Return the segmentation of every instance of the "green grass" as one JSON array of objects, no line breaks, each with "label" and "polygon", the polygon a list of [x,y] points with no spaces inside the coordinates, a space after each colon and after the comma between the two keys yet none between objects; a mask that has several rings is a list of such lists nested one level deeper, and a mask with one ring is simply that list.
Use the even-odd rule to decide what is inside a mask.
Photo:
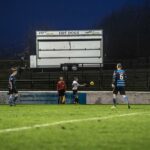
[{"label": "green grass", "polygon": [[[45,127],[41,127],[33,128],[25,130],[8,132],[0,132],[0,150],[102,150],[150,150],[150,105],[132,105],[132,109],[128,110],[126,105],[119,105],[117,109],[114,110],[110,109],[111,105],[18,105],[15,107],[10,107],[6,105],[0,105],[0,131],[10,128],[18,128],[27,126],[31,126],[39,124],[51,123],[68,120],[92,118],[99,117],[99,119],[89,121],[85,121],[69,123],[62,123],[62,124]],[[136,113],[138,114],[126,116],[118,116],[124,114],[129,114]],[[109,117],[104,119],[103,117]]]}]

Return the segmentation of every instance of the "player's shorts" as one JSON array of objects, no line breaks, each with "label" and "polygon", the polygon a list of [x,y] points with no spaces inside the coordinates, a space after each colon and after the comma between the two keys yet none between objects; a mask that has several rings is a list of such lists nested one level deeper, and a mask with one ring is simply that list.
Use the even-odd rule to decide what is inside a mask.
[{"label": "player's shorts", "polygon": [[113,94],[118,94],[119,91],[120,95],[125,95],[126,94],[125,89],[125,87],[115,87],[113,90]]},{"label": "player's shorts", "polygon": [[18,92],[16,88],[15,88],[10,89],[9,87],[9,93],[8,91],[9,96],[11,94],[17,94]]},{"label": "player's shorts", "polygon": [[78,90],[73,90],[73,95],[76,95],[78,92]]},{"label": "player's shorts", "polygon": [[65,90],[63,89],[58,91],[59,96],[64,96],[65,94]]}]

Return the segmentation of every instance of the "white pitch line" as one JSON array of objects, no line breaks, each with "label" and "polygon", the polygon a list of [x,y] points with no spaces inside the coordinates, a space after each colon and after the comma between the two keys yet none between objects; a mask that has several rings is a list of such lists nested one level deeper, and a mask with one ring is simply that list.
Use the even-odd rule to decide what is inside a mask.
[{"label": "white pitch line", "polygon": [[53,126],[65,124],[79,122],[89,121],[100,120],[104,120],[113,118],[118,117],[122,117],[136,115],[142,114],[147,112],[140,112],[138,113],[132,113],[117,115],[111,116],[99,117],[89,118],[83,119],[79,119],[67,120],[61,121],[50,123],[42,124],[38,124],[30,126],[27,126],[15,128],[1,129],[0,132],[1,133],[15,132],[20,131],[32,129],[39,128],[41,128]]}]

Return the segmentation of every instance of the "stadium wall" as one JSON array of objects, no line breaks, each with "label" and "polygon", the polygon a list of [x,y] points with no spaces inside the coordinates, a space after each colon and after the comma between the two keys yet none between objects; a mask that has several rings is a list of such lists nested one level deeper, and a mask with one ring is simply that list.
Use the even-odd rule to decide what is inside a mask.
[{"label": "stadium wall", "polygon": [[[19,91],[19,94],[18,103],[23,104],[57,104],[58,102],[58,96],[56,91]],[[79,100],[80,104],[112,104],[112,92],[110,91],[80,91],[79,94]],[[133,104],[150,104],[150,92],[144,92],[128,91],[127,94],[129,98],[130,103]],[[0,104],[7,104],[8,102],[8,98],[7,91],[1,91],[0,94]],[[70,91],[69,90],[66,94],[66,100],[67,104],[69,104],[73,103],[72,98],[72,92]],[[124,103],[121,96],[119,94],[118,96],[118,103],[122,104]]]}]

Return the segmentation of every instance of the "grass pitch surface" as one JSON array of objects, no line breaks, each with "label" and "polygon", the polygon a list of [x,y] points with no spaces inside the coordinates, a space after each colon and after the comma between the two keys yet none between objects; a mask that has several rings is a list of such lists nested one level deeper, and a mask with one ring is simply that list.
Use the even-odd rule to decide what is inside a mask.
[{"label": "grass pitch surface", "polygon": [[111,109],[109,105],[18,105],[15,107],[10,107],[6,105],[0,105],[0,150],[104,150],[150,150],[150,105],[132,105],[130,110],[128,110],[126,105],[120,105],[115,109]]}]

